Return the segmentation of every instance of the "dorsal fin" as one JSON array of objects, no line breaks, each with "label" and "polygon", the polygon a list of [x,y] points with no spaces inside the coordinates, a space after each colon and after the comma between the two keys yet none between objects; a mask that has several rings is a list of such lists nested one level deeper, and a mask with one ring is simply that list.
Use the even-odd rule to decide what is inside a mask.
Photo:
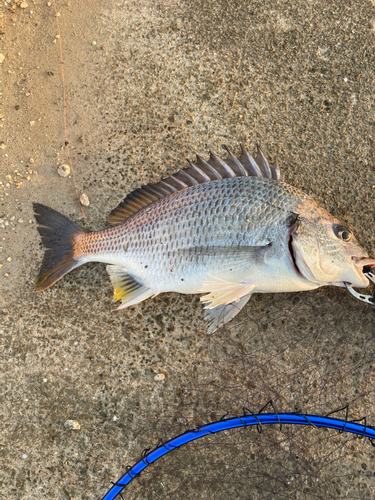
[{"label": "dorsal fin", "polygon": [[262,172],[260,168],[254,159],[243,146],[242,144],[241,147],[242,153],[241,155],[238,159],[245,168],[247,171],[249,176],[254,176],[261,177],[263,176]]},{"label": "dorsal fin", "polygon": [[284,179],[284,173],[281,172],[277,157],[275,154],[275,156],[274,162],[270,167],[272,172],[272,176],[274,179],[283,181]]},{"label": "dorsal fin", "polygon": [[210,158],[206,161],[198,155],[195,163],[190,162],[188,167],[179,171],[157,183],[149,184],[137,189],[128,195],[110,214],[107,220],[108,224],[115,225],[122,224],[125,220],[147,206],[173,193],[197,184],[234,177],[249,176],[267,177],[279,180],[283,179],[276,157],[274,163],[270,166],[261,149],[257,145],[257,155],[256,160],[251,156],[245,148],[241,146],[242,150],[241,155],[237,158],[227,147],[226,149],[230,158],[222,159],[211,151]]},{"label": "dorsal fin", "polygon": [[235,172],[236,176],[247,176],[248,174],[246,170],[239,160],[231,151],[227,146],[224,146],[229,155],[229,158],[224,161],[231,167],[231,169]]},{"label": "dorsal fin", "polygon": [[272,173],[269,164],[260,147],[257,144],[257,153],[256,162],[259,166],[262,172],[264,177],[272,178]]}]

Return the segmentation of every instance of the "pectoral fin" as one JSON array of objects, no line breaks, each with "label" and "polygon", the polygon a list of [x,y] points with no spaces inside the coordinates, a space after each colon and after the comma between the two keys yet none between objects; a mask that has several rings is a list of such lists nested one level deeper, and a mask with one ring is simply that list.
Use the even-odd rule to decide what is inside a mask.
[{"label": "pectoral fin", "polygon": [[238,302],[242,297],[251,293],[256,285],[252,283],[236,283],[217,278],[217,280],[209,281],[205,282],[205,285],[211,289],[210,293],[201,297],[201,301],[207,304],[204,309],[213,309],[220,305],[227,305],[233,302]]},{"label": "pectoral fin", "polygon": [[153,290],[144,286],[144,285],[128,274],[126,270],[120,266],[112,265],[108,265],[106,268],[114,288],[114,299],[123,303],[117,308],[120,309],[134,305],[150,297],[157,295]]}]

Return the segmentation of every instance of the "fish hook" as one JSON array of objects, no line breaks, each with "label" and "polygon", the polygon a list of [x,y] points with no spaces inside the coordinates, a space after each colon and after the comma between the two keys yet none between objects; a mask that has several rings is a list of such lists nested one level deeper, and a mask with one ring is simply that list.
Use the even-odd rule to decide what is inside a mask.
[{"label": "fish hook", "polygon": [[[365,295],[358,292],[350,285],[348,283],[344,283],[347,289],[353,296],[359,300],[371,305],[374,309],[375,312],[375,286],[373,290],[372,295]],[[364,269],[364,275],[375,285],[375,278],[375,274],[369,266],[365,266]]]}]

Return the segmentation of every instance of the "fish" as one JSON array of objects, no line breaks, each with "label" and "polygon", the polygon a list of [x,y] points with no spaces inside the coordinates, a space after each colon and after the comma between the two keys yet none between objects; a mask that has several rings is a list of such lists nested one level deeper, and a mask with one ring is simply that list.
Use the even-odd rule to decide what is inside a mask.
[{"label": "fish", "polygon": [[118,309],[132,306],[164,292],[176,292],[184,294],[200,294],[203,303],[208,333],[212,333],[235,317],[254,293],[298,292],[316,289],[326,285],[365,288],[370,284],[363,270],[375,267],[375,261],[357,241],[352,231],[317,203],[315,198],[286,183],[277,158],[271,165],[258,145],[256,159],[242,145],[239,157],[226,147],[228,157],[224,160],[211,151],[208,161],[198,155],[195,163],[156,183],[147,184],[130,193],[109,215],[107,221],[110,227],[97,231],[90,231],[71,221],[55,210],[39,203],[34,203],[35,216],[45,252],[36,285],[37,290],[45,290],[69,272],[88,262],[104,262],[114,289],[114,300],[120,302]]}]

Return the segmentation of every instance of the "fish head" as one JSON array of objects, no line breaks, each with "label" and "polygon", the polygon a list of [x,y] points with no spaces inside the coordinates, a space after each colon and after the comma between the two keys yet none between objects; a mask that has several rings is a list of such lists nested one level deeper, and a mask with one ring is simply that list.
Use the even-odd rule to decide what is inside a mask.
[{"label": "fish head", "polygon": [[375,267],[375,259],[370,258],[367,253],[357,241],[353,233],[342,224],[327,213],[327,217],[320,217],[312,220],[307,218],[299,217],[290,231],[290,242],[289,246],[294,265],[302,277],[321,286],[327,285],[344,286],[346,282],[354,287],[365,288],[370,284],[364,273],[364,266]]}]

